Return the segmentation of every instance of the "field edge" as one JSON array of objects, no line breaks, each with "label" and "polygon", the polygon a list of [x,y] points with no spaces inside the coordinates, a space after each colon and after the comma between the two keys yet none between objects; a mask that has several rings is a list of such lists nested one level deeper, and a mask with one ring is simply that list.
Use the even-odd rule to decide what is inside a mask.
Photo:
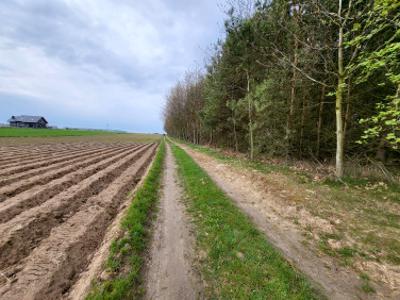
[{"label": "field edge", "polygon": [[142,270],[145,262],[144,258],[150,239],[149,227],[154,217],[154,208],[159,200],[159,194],[165,157],[165,142],[161,141],[153,162],[150,167],[147,175],[142,184],[133,197],[125,215],[122,219],[120,226],[122,230],[121,234],[112,242],[109,255],[105,263],[103,274],[107,274],[108,279],[98,279],[92,283],[92,287],[85,299],[90,300],[136,298],[142,295],[141,280]]}]

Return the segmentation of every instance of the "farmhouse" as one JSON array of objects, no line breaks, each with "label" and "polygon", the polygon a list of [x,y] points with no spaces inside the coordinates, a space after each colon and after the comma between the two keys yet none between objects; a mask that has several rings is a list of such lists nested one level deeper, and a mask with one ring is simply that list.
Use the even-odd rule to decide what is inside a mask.
[{"label": "farmhouse", "polygon": [[21,116],[12,116],[8,121],[11,127],[35,128],[46,128],[48,123],[46,119],[44,117],[38,116],[29,116],[23,115]]}]

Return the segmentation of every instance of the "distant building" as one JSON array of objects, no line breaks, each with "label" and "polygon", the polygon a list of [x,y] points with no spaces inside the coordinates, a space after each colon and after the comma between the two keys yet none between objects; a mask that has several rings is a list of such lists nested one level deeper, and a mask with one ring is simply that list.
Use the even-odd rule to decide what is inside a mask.
[{"label": "distant building", "polygon": [[28,116],[22,115],[24,116],[12,116],[8,121],[11,127],[30,128],[46,128],[48,123],[46,119],[44,117],[38,116]]}]

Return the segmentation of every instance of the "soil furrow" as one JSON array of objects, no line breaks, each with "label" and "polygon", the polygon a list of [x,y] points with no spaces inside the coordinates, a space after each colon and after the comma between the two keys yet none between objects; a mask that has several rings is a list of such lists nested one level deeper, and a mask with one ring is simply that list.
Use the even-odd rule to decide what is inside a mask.
[{"label": "soil furrow", "polygon": [[0,166],[4,167],[8,167],[14,164],[21,163],[28,161],[37,162],[44,159],[54,158],[62,154],[74,152],[81,151],[85,149],[92,149],[101,148],[105,149],[110,147],[104,146],[93,147],[90,145],[79,147],[61,147],[63,148],[55,147],[47,151],[27,152],[23,155],[18,156],[14,154],[7,159],[3,160],[5,159],[0,160]]},{"label": "soil furrow", "polygon": [[101,149],[89,149],[91,150],[84,151],[80,151],[75,154],[71,155],[66,155],[56,159],[51,159],[38,163],[26,164],[28,165],[22,166],[12,167],[3,169],[0,173],[0,176],[11,175],[9,174],[14,174],[41,167],[46,166],[57,163],[66,161],[74,158],[81,157],[82,154],[87,154],[102,151]]},{"label": "soil furrow", "polygon": [[144,146],[126,150],[121,154],[115,154],[110,158],[103,160],[98,163],[89,166],[76,172],[71,173],[64,177],[49,183],[43,186],[36,187],[8,200],[0,205],[0,223],[5,223],[23,211],[41,204],[72,186],[89,177],[123,158],[133,152],[138,150]]},{"label": "soil furrow", "polygon": [[49,235],[52,228],[62,223],[77,211],[90,197],[98,194],[103,190],[116,178],[134,162],[140,158],[148,149],[155,146],[149,145],[125,157],[116,163],[109,166],[105,169],[89,177],[52,198],[40,205],[23,212],[8,222],[0,225],[0,269],[13,265],[29,254],[38,243]]},{"label": "soil furrow", "polygon": [[54,155],[63,151],[70,151],[90,149],[103,148],[110,148],[117,147],[125,145],[121,143],[113,143],[109,144],[99,143],[89,143],[78,143],[74,144],[68,143],[60,145],[56,144],[50,145],[41,145],[33,150],[29,147],[23,148],[18,148],[17,150],[9,148],[5,148],[3,152],[0,151],[0,164],[3,164],[25,159],[40,157],[41,156]]},{"label": "soil furrow", "polygon": [[62,146],[58,145],[50,146],[45,147],[45,145],[41,145],[37,150],[27,149],[19,149],[19,151],[15,151],[9,150],[6,151],[7,155],[2,156],[0,159],[0,164],[12,162],[29,158],[39,158],[43,156],[48,156],[54,155],[61,152],[73,151],[78,150],[100,148],[100,147],[105,148],[110,145],[98,144],[83,144],[75,145],[67,144]]},{"label": "soil furrow", "polygon": [[0,202],[5,200],[27,190],[32,187],[36,185],[42,186],[46,184],[51,181],[61,177],[67,174],[77,171],[78,168],[84,168],[90,165],[98,162],[111,156],[116,155],[122,152],[126,151],[126,149],[117,149],[106,150],[100,153],[92,155],[87,159],[82,160],[74,164],[70,164],[65,167],[54,170],[44,174],[37,175],[23,181],[18,181],[4,187],[0,187]]},{"label": "soil furrow", "polygon": [[54,150],[53,152],[45,154],[33,154],[29,155],[26,157],[18,159],[10,159],[10,160],[6,162],[0,163],[0,167],[6,169],[13,167],[19,166],[23,165],[27,163],[39,163],[50,159],[54,159],[59,158],[67,154],[69,155],[79,153],[86,149],[95,150],[105,150],[110,148],[108,147],[98,147],[94,148],[74,149],[57,150]]},{"label": "soil furrow", "polygon": [[133,189],[153,157],[156,147],[153,145],[133,164],[127,168],[105,189],[100,193],[88,199],[87,203],[81,207],[80,211],[70,218],[63,224],[53,229],[50,236],[45,240],[27,257],[21,270],[9,284],[0,288],[0,296],[6,299],[62,299],[79,275],[85,268],[91,259],[91,255],[100,244],[106,229],[117,213],[121,203],[127,200],[127,193]]},{"label": "soil furrow", "polygon": [[35,145],[29,144],[25,145],[13,146],[6,146],[0,147],[0,154],[3,153],[7,155],[13,152],[12,156],[16,154],[21,155],[25,155],[28,153],[40,153],[43,151],[52,151],[55,149],[76,149],[88,147],[106,146],[111,145],[120,145],[123,143],[111,143],[107,144],[100,142],[60,142],[56,143],[46,144]]},{"label": "soil furrow", "polygon": [[20,146],[22,147],[12,147],[10,146],[6,147],[2,147],[2,150],[0,150],[0,156],[1,154],[0,162],[5,161],[6,161],[11,158],[16,158],[34,154],[39,153],[44,151],[47,152],[51,151],[51,149],[56,149],[60,148],[58,144],[57,146],[52,148],[48,145],[41,145],[41,148],[37,147],[33,148],[25,146],[26,147]]},{"label": "soil furrow", "polygon": [[30,178],[39,174],[42,174],[46,172],[64,167],[80,161],[85,158],[100,154],[102,153],[101,149],[100,151],[93,151],[95,152],[90,151],[89,153],[82,153],[82,155],[69,160],[53,164],[38,168],[36,168],[20,173],[10,175],[6,176],[1,176],[4,177],[0,181],[0,187],[2,187],[9,184],[19,180],[24,180],[22,179]]}]

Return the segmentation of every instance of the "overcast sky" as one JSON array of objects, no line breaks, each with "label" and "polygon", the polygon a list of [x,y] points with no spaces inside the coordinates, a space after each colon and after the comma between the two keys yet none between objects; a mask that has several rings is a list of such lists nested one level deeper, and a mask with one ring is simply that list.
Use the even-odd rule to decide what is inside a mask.
[{"label": "overcast sky", "polygon": [[135,132],[161,132],[163,127],[161,113],[166,94],[171,86],[182,77],[187,69],[197,66],[202,67],[212,45],[222,36],[224,15],[218,0],[10,0],[0,0],[0,123],[5,123],[11,115],[29,114],[46,116],[50,124],[75,127],[120,129]]}]

